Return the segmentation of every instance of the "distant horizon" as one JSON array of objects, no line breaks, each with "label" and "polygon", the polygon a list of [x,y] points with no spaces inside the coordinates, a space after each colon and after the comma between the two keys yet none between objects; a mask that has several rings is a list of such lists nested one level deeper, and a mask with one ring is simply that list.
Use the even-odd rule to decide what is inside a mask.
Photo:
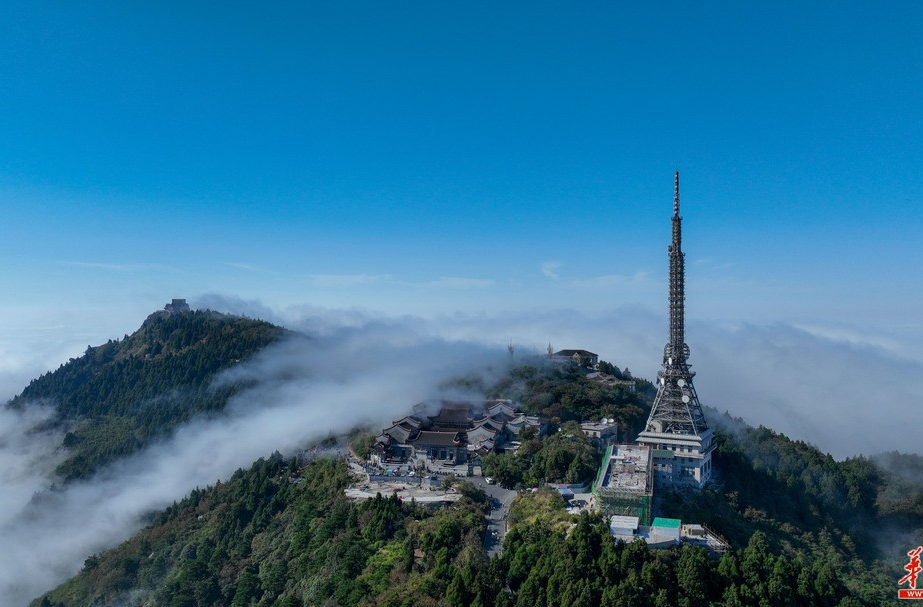
[{"label": "distant horizon", "polygon": [[[875,342],[870,336],[820,328],[777,324],[764,326],[694,321],[686,327],[699,395],[705,408],[740,419],[752,426],[766,426],[795,440],[803,440],[840,459],[861,454],[869,456],[894,450],[919,454],[915,432],[896,415],[882,415],[899,407],[915,389],[919,380],[900,383],[899,376],[920,364],[893,349],[901,343]],[[213,295],[189,302],[193,310],[210,310],[268,321],[288,329],[324,338],[346,331],[356,336],[384,331],[403,344],[424,340],[443,345],[447,352],[463,341],[492,350],[498,359],[504,359],[510,342],[507,334],[532,336],[521,340],[511,339],[517,360],[546,356],[548,342],[556,352],[563,349],[587,349],[636,377],[653,382],[661,365],[667,327],[664,317],[638,306],[593,315],[567,310],[510,313],[492,316],[456,315],[432,319],[409,316],[385,316],[358,310],[335,310],[312,307],[292,308],[282,313],[255,302]],[[19,393],[39,373],[26,377],[17,385],[14,373],[0,374],[0,396],[4,401]],[[68,357],[82,356],[87,346],[97,346],[123,336],[115,334],[75,348]],[[881,383],[854,384],[858,369],[865,369],[874,377],[881,377]],[[812,364],[830,373],[829,385],[812,380]],[[126,335],[140,328],[147,316],[162,310],[163,306],[140,318]],[[54,360],[41,372],[51,371],[68,360]],[[780,378],[766,373],[761,364],[780,371]],[[465,372],[478,370],[482,366],[475,358]],[[874,403],[874,407],[861,407],[862,402]]]},{"label": "distant horizon", "polygon": [[450,340],[470,340],[490,346],[585,348],[647,379],[656,375],[667,334],[667,260],[674,170],[681,173],[686,285],[687,340],[702,402],[847,456],[886,444],[914,445],[902,418],[923,392],[923,324],[918,313],[923,291],[917,246],[923,229],[923,86],[922,6],[843,3],[832,8],[797,4],[622,7],[601,3],[562,7],[550,4],[468,5],[349,3],[337,5],[108,6],[100,3],[51,9],[16,0],[0,6],[0,209],[0,399],[19,392],[25,383],[94,345],[131,332],[172,297],[224,306],[224,311],[256,311],[295,327],[390,324]]}]

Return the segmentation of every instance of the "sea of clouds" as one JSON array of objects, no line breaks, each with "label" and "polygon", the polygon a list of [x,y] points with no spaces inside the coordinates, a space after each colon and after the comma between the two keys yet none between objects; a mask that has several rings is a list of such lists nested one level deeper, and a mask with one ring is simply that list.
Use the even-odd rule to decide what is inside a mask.
[{"label": "sea of clouds", "polygon": [[[39,402],[19,412],[0,408],[0,547],[0,605],[20,606],[79,571],[87,556],[122,542],[139,528],[145,515],[164,507],[196,488],[212,484],[276,450],[290,455],[314,440],[361,425],[382,425],[407,413],[412,404],[448,394],[440,387],[447,378],[470,373],[493,373],[554,348],[585,348],[642,378],[655,379],[666,335],[665,318],[648,310],[631,306],[594,316],[570,310],[520,312],[489,315],[457,315],[438,318],[388,318],[359,310],[328,310],[306,306],[275,310],[258,303],[213,295],[192,303],[200,307],[267,319],[307,335],[281,342],[223,375],[218,381],[249,380],[253,386],[232,400],[225,418],[189,423],[167,439],[85,481],[51,489],[51,472],[60,459],[60,435],[35,430],[52,412]],[[704,404],[812,443],[840,458],[892,450],[920,452],[913,413],[923,392],[923,360],[911,345],[912,337],[839,326],[778,324],[769,326],[692,321],[686,326],[697,390]],[[0,395],[4,400],[16,394],[29,379],[66,361],[48,362],[63,346],[44,342],[18,354],[15,345],[6,344],[0,368]]]},{"label": "sea of clouds", "polygon": [[173,436],[109,468],[92,478],[50,490],[51,472],[62,454],[55,450],[62,438],[52,432],[34,431],[52,412],[47,406],[36,403],[19,412],[0,408],[0,568],[0,605],[20,606],[78,572],[87,556],[121,542],[137,530],[146,514],[162,509],[195,488],[210,485],[276,450],[290,455],[331,433],[343,433],[358,425],[381,424],[404,415],[413,404],[438,396],[460,396],[439,389],[445,379],[458,373],[507,363],[505,356],[475,343],[437,338],[400,323],[378,322],[356,327],[327,325],[312,338],[292,338],[273,346],[220,377],[217,381],[249,380],[256,383],[230,401],[226,417],[191,423],[179,429]]}]

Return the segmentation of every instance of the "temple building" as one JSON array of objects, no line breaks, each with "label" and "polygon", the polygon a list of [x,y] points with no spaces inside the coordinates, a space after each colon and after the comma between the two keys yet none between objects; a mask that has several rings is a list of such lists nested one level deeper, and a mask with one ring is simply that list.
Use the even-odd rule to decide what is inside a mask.
[{"label": "temple building", "polygon": [[[533,428],[538,436],[547,432],[547,420],[522,414],[507,399],[471,402],[439,401],[436,408],[422,402],[414,408],[414,414],[395,421],[378,436],[372,452],[372,460],[381,463],[407,463],[413,461],[424,461],[442,465],[456,465],[479,461],[480,457],[488,453],[514,449],[519,447],[519,435],[527,427]],[[424,415],[425,410],[435,408],[435,415]]]}]

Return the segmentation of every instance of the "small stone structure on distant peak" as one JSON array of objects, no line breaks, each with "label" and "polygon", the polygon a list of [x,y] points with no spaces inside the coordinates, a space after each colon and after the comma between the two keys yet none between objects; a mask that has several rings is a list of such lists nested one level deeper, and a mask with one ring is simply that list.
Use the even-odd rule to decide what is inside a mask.
[{"label": "small stone structure on distant peak", "polygon": [[173,298],[171,303],[169,303],[164,306],[164,310],[171,313],[176,313],[189,312],[191,309],[186,300],[187,299],[177,299]]}]

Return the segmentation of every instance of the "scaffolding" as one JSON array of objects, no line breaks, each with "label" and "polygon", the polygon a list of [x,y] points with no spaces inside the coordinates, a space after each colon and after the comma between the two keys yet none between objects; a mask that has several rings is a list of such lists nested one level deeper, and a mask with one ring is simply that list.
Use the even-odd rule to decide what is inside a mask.
[{"label": "scaffolding", "polygon": [[636,516],[643,525],[650,525],[651,503],[653,495],[652,467],[649,446],[637,445],[612,445],[607,448],[593,488],[593,493],[597,497],[601,510],[605,515]]}]

